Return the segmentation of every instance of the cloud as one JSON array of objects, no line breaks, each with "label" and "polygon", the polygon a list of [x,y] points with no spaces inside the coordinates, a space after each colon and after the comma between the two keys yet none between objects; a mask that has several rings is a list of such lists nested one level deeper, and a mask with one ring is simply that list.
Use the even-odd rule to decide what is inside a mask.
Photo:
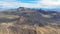
[{"label": "cloud", "polygon": [[[37,4],[35,5],[38,5],[42,7],[43,8],[58,8],[58,7],[56,7],[60,5],[60,0],[40,0],[42,1],[39,0]],[[60,7],[59,7],[59,8],[60,8]]]},{"label": "cloud", "polygon": [[19,3],[17,2],[0,2],[0,8],[4,8],[2,9],[6,8],[8,9],[11,8],[15,8],[19,7]]},{"label": "cloud", "polygon": [[[21,6],[25,7],[36,8],[58,8],[58,6],[60,6],[60,0],[38,0],[35,4],[23,3],[21,3]],[[60,8],[60,7],[59,7],[59,8]]]},{"label": "cloud", "polygon": [[24,1],[19,0],[21,1],[17,0],[3,0],[5,1],[1,0],[0,1],[0,8],[15,8],[22,7],[35,8],[60,8],[60,0],[37,0],[33,1],[35,0],[27,1],[22,0]]},{"label": "cloud", "polygon": [[55,1],[57,0],[42,0],[41,2],[42,4],[51,5],[51,6],[54,5],[60,5],[60,0]]},{"label": "cloud", "polygon": [[19,0],[0,0],[0,1],[7,2],[15,2]]}]

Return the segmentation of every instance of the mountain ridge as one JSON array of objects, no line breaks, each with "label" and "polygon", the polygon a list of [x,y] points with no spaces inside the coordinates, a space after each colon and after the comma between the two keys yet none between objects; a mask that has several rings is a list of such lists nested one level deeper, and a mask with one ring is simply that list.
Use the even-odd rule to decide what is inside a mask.
[{"label": "mountain ridge", "polygon": [[60,12],[54,11],[47,11],[40,9],[33,9],[21,7],[20,7],[16,9],[6,10],[0,12],[0,34],[60,34]]},{"label": "mountain ridge", "polygon": [[[60,9],[60,8],[51,8],[53,9],[45,8],[29,8],[32,9],[41,9],[47,11],[58,11],[59,13]],[[5,8],[0,8],[0,10],[9,10],[13,9],[22,8],[20,7],[16,7],[18,8],[9,8],[5,9],[7,8],[3,9]],[[21,7],[23,8],[27,8],[28,7]]]}]

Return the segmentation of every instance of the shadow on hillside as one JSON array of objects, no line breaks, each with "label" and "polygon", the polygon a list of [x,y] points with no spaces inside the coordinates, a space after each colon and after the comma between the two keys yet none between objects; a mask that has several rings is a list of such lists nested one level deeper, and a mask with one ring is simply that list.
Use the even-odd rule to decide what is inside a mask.
[{"label": "shadow on hillside", "polygon": [[0,18],[0,23],[11,22],[17,20],[17,17],[16,19],[12,19],[4,18]]}]

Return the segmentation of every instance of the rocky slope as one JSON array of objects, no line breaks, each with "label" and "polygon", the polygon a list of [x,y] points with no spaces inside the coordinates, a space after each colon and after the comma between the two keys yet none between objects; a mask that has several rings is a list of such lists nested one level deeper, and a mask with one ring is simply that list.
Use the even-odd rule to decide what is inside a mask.
[{"label": "rocky slope", "polygon": [[[13,9],[13,10],[5,10],[5,11],[0,12],[0,15],[2,15],[2,17],[0,16],[0,34],[60,34],[60,13],[55,11],[45,11],[41,9],[30,9],[30,8],[24,8],[24,7],[21,7],[17,9]],[[6,15],[4,16],[4,15]],[[9,15],[7,16],[7,15]],[[3,21],[1,22],[1,21]],[[6,16],[6,17],[5,17]]]}]

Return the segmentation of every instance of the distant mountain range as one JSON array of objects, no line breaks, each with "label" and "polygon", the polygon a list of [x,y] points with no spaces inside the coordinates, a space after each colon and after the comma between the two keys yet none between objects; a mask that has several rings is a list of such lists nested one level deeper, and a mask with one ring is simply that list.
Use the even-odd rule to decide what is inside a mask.
[{"label": "distant mountain range", "polygon": [[[59,13],[60,9],[60,8],[29,8],[32,9],[40,9],[48,11],[58,11]],[[0,10],[5,10],[14,9],[18,9],[16,8],[4,8],[0,7]]]},{"label": "distant mountain range", "polygon": [[[31,8],[24,8],[24,7],[20,7],[16,9],[11,9],[11,10],[5,10],[1,12],[5,14],[12,14],[12,15],[24,16],[25,18],[27,18],[27,16],[30,16],[30,17],[28,17],[30,19],[30,18],[35,21],[38,21],[39,22],[39,20],[41,20],[40,22],[43,22],[44,21],[45,24],[46,22],[55,23],[56,22],[56,23],[59,23],[60,20],[60,12],[57,12],[57,11],[46,11],[41,9],[31,9]],[[33,19],[32,18],[33,18]]]}]

